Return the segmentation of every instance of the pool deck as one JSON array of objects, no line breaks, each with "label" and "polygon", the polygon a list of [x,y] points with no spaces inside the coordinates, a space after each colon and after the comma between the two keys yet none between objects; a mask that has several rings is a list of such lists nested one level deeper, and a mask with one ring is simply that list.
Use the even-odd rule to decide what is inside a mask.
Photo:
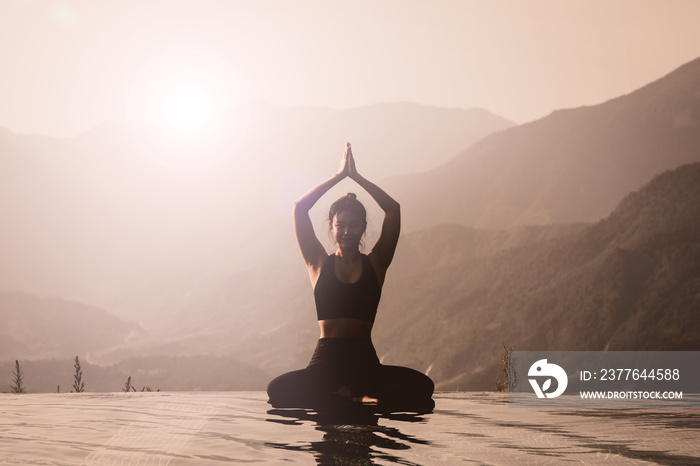
[{"label": "pool deck", "polygon": [[319,421],[315,412],[296,410],[272,410],[263,392],[160,392],[152,393],[0,394],[0,464],[85,465],[197,465],[235,463],[281,464],[294,462],[310,464],[344,460],[346,464],[544,464],[700,464],[700,410],[685,408],[653,409],[520,409],[508,407],[506,394],[486,392],[437,393],[435,412],[418,416],[403,414],[379,417],[368,423],[327,424]]}]

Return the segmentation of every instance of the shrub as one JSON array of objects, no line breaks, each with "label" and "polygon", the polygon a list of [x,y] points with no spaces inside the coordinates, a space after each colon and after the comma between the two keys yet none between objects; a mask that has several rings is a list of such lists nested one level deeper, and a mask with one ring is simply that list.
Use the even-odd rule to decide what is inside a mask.
[{"label": "shrub", "polygon": [[73,391],[77,393],[85,392],[84,391],[85,384],[82,380],[82,373],[80,364],[78,356],[76,356],[74,365],[75,371],[74,378]]},{"label": "shrub", "polygon": [[511,344],[510,347],[504,346],[504,353],[502,357],[502,369],[504,377],[504,382],[502,382],[498,376],[496,380],[496,385],[499,392],[508,391],[516,386],[518,382],[517,376],[513,369],[513,352],[515,348],[515,344]]},{"label": "shrub", "polygon": [[23,385],[23,374],[20,367],[18,360],[16,360],[15,369],[13,373],[13,384],[11,387],[12,393],[21,394],[25,392],[25,388]]}]

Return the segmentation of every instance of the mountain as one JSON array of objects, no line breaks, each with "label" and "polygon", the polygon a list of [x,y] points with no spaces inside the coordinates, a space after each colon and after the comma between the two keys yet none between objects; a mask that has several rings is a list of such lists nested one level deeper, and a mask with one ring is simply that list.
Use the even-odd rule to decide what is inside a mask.
[{"label": "mountain", "polygon": [[[677,166],[698,158],[698,66],[697,60],[642,89],[598,106],[560,111],[538,121],[489,135],[441,167],[379,183],[401,202],[404,231],[386,284],[374,334],[377,350],[384,363],[407,365],[430,373],[442,389],[491,389],[499,368],[502,345],[515,344],[518,349],[697,349],[698,259],[698,165]],[[382,135],[382,121],[372,119],[370,108],[351,112],[316,109],[284,109],[256,106],[247,117],[247,138],[237,139],[234,155],[215,165],[174,169],[142,147],[152,139],[138,140],[138,129],[106,124],[77,138],[60,140],[0,132],[0,211],[6,228],[0,229],[0,290],[18,290],[62,296],[94,305],[146,330],[125,343],[90,349],[91,361],[106,365],[144,356],[181,358],[197,355],[235,359],[271,376],[306,365],[318,335],[311,288],[293,237],[289,215],[277,209],[338,167],[337,139],[353,141],[359,168],[382,173],[418,170],[411,162],[441,135],[416,131]],[[325,239],[323,209],[336,193],[332,192],[311,212],[320,239]],[[11,333],[3,347],[34,350],[28,342]],[[381,226],[370,202],[369,246]],[[379,155],[380,141],[394,141],[398,151]],[[412,107],[397,104],[394,120]],[[344,134],[354,120],[358,133]],[[355,143],[364,131],[373,137]],[[350,182],[337,190],[357,189]]]},{"label": "mountain", "polygon": [[[376,347],[387,363],[402,364],[429,371],[440,389],[492,389],[499,370],[502,346],[513,344],[520,350],[631,350],[664,351],[700,349],[700,220],[700,162],[660,174],[640,190],[627,196],[612,214],[597,223],[567,232],[548,240],[504,250],[491,255],[454,261],[443,266],[417,272],[410,278],[386,283],[383,308],[375,330]],[[441,247],[461,251],[461,241],[457,240]],[[425,231],[423,236],[430,239],[432,231]],[[412,249],[424,249],[418,243]]]},{"label": "mountain", "polygon": [[30,359],[71,357],[77,354],[86,355],[124,346],[144,336],[146,332],[137,325],[122,320],[98,308],[73,301],[15,292],[13,293],[0,293],[0,361],[29,358]]},{"label": "mountain", "polygon": [[[696,333],[700,320],[700,166],[697,162],[657,176],[644,188],[628,196],[609,217],[592,224],[520,227],[501,231],[474,230],[462,225],[443,225],[403,235],[383,291],[382,301],[373,334],[378,353],[383,363],[404,365],[428,372],[440,389],[491,390],[499,373],[503,345],[514,344],[520,350],[699,350],[700,338]],[[311,287],[296,250],[273,261],[252,265],[246,272],[222,274],[195,284],[188,298],[172,302],[167,311],[178,325],[156,338],[144,338],[115,354],[103,354],[104,362],[142,354],[181,356],[190,354],[233,355],[272,376],[307,364],[318,336]]]},{"label": "mountain", "polygon": [[[593,224],[531,226],[498,231],[473,230],[462,225],[443,225],[403,235],[384,293],[374,332],[375,345],[384,364],[406,365],[430,373],[439,389],[492,390],[499,370],[503,345],[515,344],[518,350],[699,350],[700,341],[696,331],[700,319],[700,162],[660,174],[642,189],[627,196],[607,218]],[[307,363],[317,336],[310,288],[303,266],[295,255],[282,256],[277,268],[264,261],[243,272],[221,273],[218,279],[193,283],[187,297],[167,308],[178,325],[159,335],[141,335],[109,352],[92,353],[112,366],[91,368],[93,378],[90,390],[113,390],[132,374],[135,384],[157,385],[164,389],[238,389],[237,380],[246,380],[246,388],[263,389],[265,379]],[[87,325],[83,314],[77,313],[72,325],[59,323],[71,314],[66,312],[38,313],[42,302],[20,295],[7,295],[25,305],[3,308],[34,328],[39,337],[18,342],[8,360],[31,343],[62,334],[75,343],[90,335],[92,344],[105,338],[73,326]],[[52,390],[55,383],[70,384],[68,363],[60,382],[53,363],[37,361],[33,370],[35,389]],[[198,353],[218,362],[207,371],[174,370],[208,365],[190,357]],[[245,379],[227,377],[232,374],[247,374]],[[7,330],[6,335],[25,334]]]},{"label": "mountain", "polygon": [[[237,130],[235,138],[227,141],[228,156],[217,160],[214,146],[175,147],[157,139],[157,131],[109,122],[74,138],[60,139],[0,131],[0,214],[6,227],[0,230],[0,255],[5,265],[0,271],[0,290],[48,293],[106,307],[132,320],[149,317],[142,311],[163,305],[155,290],[191,279],[204,270],[245,270],[250,263],[270,254],[270,244],[276,244],[281,227],[287,233],[292,201],[336,170],[347,139],[353,141],[359,164],[376,178],[392,173],[408,173],[432,168],[489,133],[513,126],[511,122],[482,110],[441,109],[406,103],[391,103],[346,110],[278,107],[260,104],[232,110],[231,127]],[[173,142],[185,146],[187,141],[171,134]],[[244,119],[239,128],[233,124]]]},{"label": "mountain", "polygon": [[609,214],[625,195],[641,187],[659,173],[700,159],[700,59],[696,59],[658,80],[634,92],[595,106],[556,111],[545,118],[491,135],[473,145],[445,165],[422,174],[398,177],[389,182],[390,191],[400,199],[404,208],[407,229],[418,229],[445,223],[456,223],[479,228],[505,228],[516,225],[586,222],[599,220]]}]

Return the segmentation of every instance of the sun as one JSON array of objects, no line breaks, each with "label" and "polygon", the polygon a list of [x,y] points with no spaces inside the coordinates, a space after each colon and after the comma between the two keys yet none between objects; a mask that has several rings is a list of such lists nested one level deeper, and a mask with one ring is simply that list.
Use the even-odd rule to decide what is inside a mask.
[{"label": "sun", "polygon": [[170,53],[157,57],[144,67],[133,82],[130,98],[130,122],[137,141],[148,155],[169,166],[190,167],[208,166],[230,154],[243,130],[246,118],[245,111],[247,97],[244,86],[233,65],[218,57],[201,51],[185,50]]},{"label": "sun", "polygon": [[211,124],[213,119],[217,117],[217,111],[214,93],[206,87],[195,83],[185,83],[174,86],[164,94],[160,108],[162,115],[162,121],[172,126],[174,130],[189,132],[196,132],[204,130]]}]

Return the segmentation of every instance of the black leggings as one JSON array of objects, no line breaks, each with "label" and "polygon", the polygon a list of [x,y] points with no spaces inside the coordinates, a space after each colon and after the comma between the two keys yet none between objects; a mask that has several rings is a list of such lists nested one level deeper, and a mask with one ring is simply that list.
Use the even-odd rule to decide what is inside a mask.
[{"label": "black leggings", "polygon": [[424,406],[431,403],[434,384],[429,377],[413,369],[397,366],[388,366],[380,364],[370,338],[353,339],[321,338],[318,343],[308,367],[281,375],[270,382],[267,389],[270,404],[277,407],[313,408],[336,397],[334,393],[344,387],[350,390],[353,397],[367,396],[379,399],[383,403],[403,406],[407,408]]}]

